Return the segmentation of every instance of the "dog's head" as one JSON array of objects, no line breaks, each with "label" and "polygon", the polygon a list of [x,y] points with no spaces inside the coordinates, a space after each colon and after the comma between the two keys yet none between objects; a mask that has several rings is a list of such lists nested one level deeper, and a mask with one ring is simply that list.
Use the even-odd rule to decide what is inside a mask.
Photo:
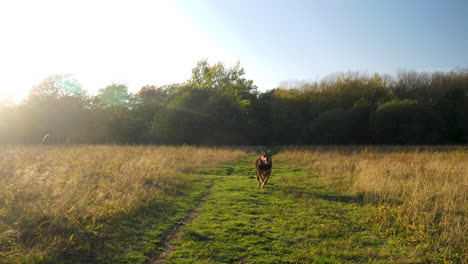
[{"label": "dog's head", "polygon": [[271,162],[271,152],[269,151],[266,152],[262,151],[260,157],[261,161],[265,164],[270,164]]}]

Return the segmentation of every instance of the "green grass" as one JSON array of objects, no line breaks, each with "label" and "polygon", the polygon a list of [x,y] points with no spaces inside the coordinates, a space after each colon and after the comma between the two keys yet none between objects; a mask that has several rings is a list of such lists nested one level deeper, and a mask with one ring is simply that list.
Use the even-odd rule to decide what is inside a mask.
[{"label": "green grass", "polygon": [[214,178],[210,176],[190,173],[193,168],[218,166],[246,155],[245,151],[235,149],[186,146],[91,146],[83,145],[75,146],[44,146],[8,146],[0,148],[0,263],[143,263],[158,254],[166,233],[198,205],[206,193]]},{"label": "green grass", "polygon": [[175,242],[177,247],[169,257],[168,263],[393,263],[418,262],[411,256],[411,249],[394,241],[387,239],[369,225],[369,220],[377,209],[375,205],[362,203],[358,197],[342,194],[326,184],[316,175],[309,175],[304,171],[283,162],[275,162],[271,179],[264,189],[258,189],[255,179],[255,174],[252,164],[255,157],[249,156],[235,163],[212,169],[206,169],[199,172],[215,177],[211,193],[202,208],[199,217],[186,227]]},{"label": "green grass", "polygon": [[[399,230],[397,222],[389,218],[388,208],[365,200],[318,174],[315,163],[308,167],[274,159],[272,177],[263,190],[257,187],[253,165],[255,156],[247,156],[218,167],[188,167],[176,173],[184,179],[176,188],[168,188],[159,199],[149,199],[133,207],[115,214],[106,214],[100,217],[85,216],[74,219],[67,225],[57,226],[57,234],[51,242],[66,240],[58,254],[30,254],[31,257],[17,258],[21,263],[148,263],[161,252],[166,235],[196,208],[199,212],[194,220],[185,226],[174,241],[175,247],[167,259],[167,263],[400,263],[451,263],[438,257],[422,255],[420,245],[413,242]],[[0,243],[0,263],[11,263],[1,256],[8,256],[8,251],[2,252],[2,246],[7,245]]]},{"label": "green grass", "polygon": [[85,228],[66,231],[74,234],[71,246],[64,249],[61,255],[40,260],[35,259],[31,262],[44,263],[145,263],[160,252],[162,243],[166,233],[185,217],[200,201],[212,183],[212,179],[204,176],[194,177],[192,182],[171,195],[161,202],[151,202],[127,213],[100,219],[85,219],[87,223]]}]

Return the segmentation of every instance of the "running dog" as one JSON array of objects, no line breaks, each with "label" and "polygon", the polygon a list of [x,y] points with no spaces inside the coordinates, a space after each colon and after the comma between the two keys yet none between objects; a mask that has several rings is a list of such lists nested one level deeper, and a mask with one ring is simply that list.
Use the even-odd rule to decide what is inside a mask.
[{"label": "running dog", "polygon": [[272,168],[272,161],[270,151],[266,152],[262,151],[261,155],[257,158],[254,164],[255,165],[256,173],[256,179],[258,183],[258,187],[263,188],[264,186],[268,181],[270,177]]}]

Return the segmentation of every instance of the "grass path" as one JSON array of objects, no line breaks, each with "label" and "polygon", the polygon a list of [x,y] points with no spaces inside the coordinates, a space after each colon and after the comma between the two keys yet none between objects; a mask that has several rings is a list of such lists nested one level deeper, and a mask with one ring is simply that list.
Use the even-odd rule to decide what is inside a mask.
[{"label": "grass path", "polygon": [[186,227],[188,225],[195,219],[200,215],[200,210],[204,204],[205,199],[211,192],[211,188],[208,188],[208,190],[203,196],[198,199],[199,203],[197,207],[191,211],[181,220],[178,223],[173,229],[173,230],[167,233],[165,239],[161,243],[161,247],[160,247],[162,251],[154,258],[150,262],[153,264],[161,264],[166,263],[169,255],[176,249],[175,240]]},{"label": "grass path", "polygon": [[343,195],[325,184],[319,177],[309,175],[305,172],[288,164],[274,161],[274,168],[269,184],[263,189],[258,189],[252,164],[255,157],[249,156],[234,163],[220,167],[195,172],[213,176],[213,185],[196,218],[185,226],[175,237],[172,242],[175,246],[166,259],[166,263],[394,263],[405,262],[405,252],[389,240],[374,233],[367,223],[373,205],[364,205],[351,196]]}]

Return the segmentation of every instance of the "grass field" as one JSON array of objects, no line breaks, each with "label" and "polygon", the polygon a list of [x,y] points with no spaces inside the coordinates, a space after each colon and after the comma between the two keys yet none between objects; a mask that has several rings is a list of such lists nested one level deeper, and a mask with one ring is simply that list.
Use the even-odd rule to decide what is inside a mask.
[{"label": "grass field", "polygon": [[206,176],[186,173],[191,170],[203,166],[216,166],[245,155],[245,151],[218,148],[109,146],[66,146],[62,147],[35,146],[31,147],[0,147],[0,263],[35,262],[51,263],[64,261],[72,263],[92,263],[96,262],[119,263],[131,262],[140,264],[157,252],[164,233],[196,205],[199,198],[206,190]]},{"label": "grass field", "polygon": [[308,175],[307,171],[283,162],[274,162],[275,172],[271,181],[263,190],[256,186],[251,161],[254,157],[248,157],[238,162],[216,169],[203,171],[218,176],[212,189],[212,193],[205,202],[200,214],[180,235],[176,241],[177,249],[171,254],[167,263],[341,263],[345,262],[366,263],[373,261],[383,263],[389,260],[402,260],[405,253],[396,251],[386,241],[373,232],[366,222],[370,211],[369,206],[361,205],[353,196],[343,195],[327,185],[316,175]]},{"label": "grass field", "polygon": [[[271,179],[264,189],[257,188],[253,166],[254,153],[239,149],[180,147],[81,146],[56,147],[39,146],[35,147],[0,147],[0,263],[283,263],[466,263],[467,205],[467,149],[463,147],[336,147],[284,148],[273,157],[274,167]],[[167,256],[158,257],[163,250]]]},{"label": "grass field", "polygon": [[362,199],[363,203],[371,203],[377,206],[368,222],[376,227],[390,239],[412,248],[408,254],[414,255],[418,261],[440,263],[461,263],[466,261],[468,223],[467,219],[468,207],[468,149],[464,147],[443,146],[433,147],[393,147],[389,146],[361,147],[351,146],[349,147],[318,147],[289,149],[282,152],[277,158],[294,163],[321,177],[328,183],[339,188],[342,192],[351,194]]}]

